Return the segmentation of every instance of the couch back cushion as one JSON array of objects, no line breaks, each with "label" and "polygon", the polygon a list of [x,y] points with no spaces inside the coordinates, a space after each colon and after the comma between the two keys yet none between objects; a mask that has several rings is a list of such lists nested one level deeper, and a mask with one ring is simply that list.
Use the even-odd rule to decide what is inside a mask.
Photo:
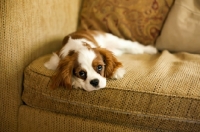
[{"label": "couch back cushion", "polygon": [[129,1],[113,0],[84,0],[81,12],[80,28],[86,28],[106,31],[123,38],[128,39],[135,41],[139,41],[140,43],[147,44],[154,44],[155,41],[160,32],[162,26],[168,12],[173,3],[174,0],[161,0],[157,1],[153,0],[133,0]]},{"label": "couch back cushion", "polygon": [[161,50],[165,49],[176,52],[180,51],[184,51],[194,53],[200,53],[200,31],[200,1],[198,0],[176,0],[174,5],[167,18],[162,31],[161,35],[158,39],[156,43],[156,47]]}]

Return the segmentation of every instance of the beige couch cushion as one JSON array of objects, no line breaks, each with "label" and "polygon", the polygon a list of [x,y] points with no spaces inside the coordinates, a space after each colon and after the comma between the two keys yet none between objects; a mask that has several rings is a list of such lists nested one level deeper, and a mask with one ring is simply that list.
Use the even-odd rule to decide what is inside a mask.
[{"label": "beige couch cushion", "polygon": [[[60,113],[50,112],[52,111],[43,110],[26,106],[25,107],[24,105],[20,107],[18,118],[19,116],[18,131],[16,132],[155,132],[155,129],[144,128],[139,126],[125,126],[122,124],[115,124],[101,121],[97,120],[92,120],[75,116],[68,115]],[[4,132],[8,132],[10,131],[6,131]]]},{"label": "beige couch cushion", "polygon": [[174,5],[171,10],[165,23],[160,37],[159,36],[156,43],[156,47],[161,50],[166,49],[176,52],[181,51],[185,51],[193,53],[200,53],[200,1],[198,0],[176,0]]},{"label": "beige couch cushion", "polygon": [[68,114],[96,120],[119,124],[127,126],[137,125],[159,129],[177,130],[181,131],[186,130],[191,130],[195,131],[200,130],[200,61],[200,56],[184,53],[174,54],[164,51],[163,53],[155,55],[150,55],[146,54],[142,55],[129,55],[129,54],[119,57],[119,60],[123,62],[126,72],[124,79],[114,80],[108,80],[107,87],[99,91],[87,92],[83,90],[67,89],[61,87],[55,90],[50,90],[49,86],[51,82],[50,79],[54,72],[46,69],[43,65],[50,57],[50,55],[42,57],[36,60],[27,67],[25,71],[24,89],[22,98],[25,103],[30,106],[56,112],[64,114]]}]

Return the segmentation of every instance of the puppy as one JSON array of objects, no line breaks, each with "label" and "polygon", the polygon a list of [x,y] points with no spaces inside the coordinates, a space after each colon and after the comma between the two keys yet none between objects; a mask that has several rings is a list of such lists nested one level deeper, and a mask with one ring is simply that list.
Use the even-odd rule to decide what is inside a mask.
[{"label": "puppy", "polygon": [[67,88],[81,88],[87,91],[99,90],[100,89],[106,87],[106,78],[120,79],[124,76],[125,72],[123,68],[122,63],[118,61],[115,57],[125,53],[136,54],[141,54],[145,53],[152,54],[156,54],[157,52],[156,48],[149,46],[145,46],[137,42],[133,42],[128,40],[125,40],[111,34],[98,31],[88,30],[82,30],[70,34],[64,38],[62,48],[58,52],[53,54],[49,61],[44,64],[47,69],[56,70],[55,74],[52,78],[52,88],[56,88],[60,86],[63,86]]}]

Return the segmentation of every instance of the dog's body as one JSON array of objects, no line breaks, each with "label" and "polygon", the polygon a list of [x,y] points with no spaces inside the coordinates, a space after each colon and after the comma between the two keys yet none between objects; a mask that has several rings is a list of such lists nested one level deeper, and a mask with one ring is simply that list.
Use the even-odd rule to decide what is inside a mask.
[{"label": "dog's body", "polygon": [[53,55],[49,61],[45,63],[45,67],[52,70],[57,70],[55,75],[52,79],[53,83],[53,88],[60,86],[79,88],[83,88],[87,91],[97,90],[106,87],[106,78],[113,78],[117,79],[122,78],[125,72],[121,63],[116,59],[114,55],[118,56],[125,53],[136,54],[144,54],[142,53],[154,54],[158,52],[154,47],[150,46],[146,46],[142,45],[137,42],[133,42],[128,40],[125,40],[111,34],[98,31],[86,30],[78,31],[70,34],[64,38],[63,42],[63,46],[59,52],[53,54]]}]

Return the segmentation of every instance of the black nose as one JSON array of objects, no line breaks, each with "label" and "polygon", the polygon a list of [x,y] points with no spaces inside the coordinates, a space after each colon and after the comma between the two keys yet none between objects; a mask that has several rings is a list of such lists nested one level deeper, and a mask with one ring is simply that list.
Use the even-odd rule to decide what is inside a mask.
[{"label": "black nose", "polygon": [[95,87],[97,87],[99,83],[99,80],[98,79],[94,79],[90,81],[90,84]]}]

